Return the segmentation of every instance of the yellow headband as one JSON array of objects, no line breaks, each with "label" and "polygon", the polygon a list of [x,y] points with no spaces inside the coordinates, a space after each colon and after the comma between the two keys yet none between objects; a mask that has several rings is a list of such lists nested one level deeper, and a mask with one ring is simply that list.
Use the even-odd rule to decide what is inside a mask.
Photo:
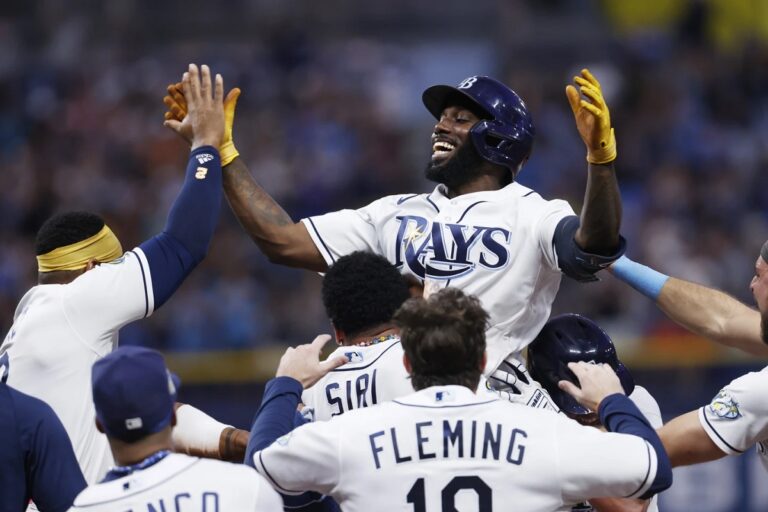
[{"label": "yellow headband", "polygon": [[103,228],[96,234],[84,240],[65,246],[57,248],[45,254],[37,256],[38,272],[46,272],[70,270],[78,270],[84,268],[91,259],[100,262],[108,262],[118,258],[123,254],[121,244],[109,227],[105,224]]}]

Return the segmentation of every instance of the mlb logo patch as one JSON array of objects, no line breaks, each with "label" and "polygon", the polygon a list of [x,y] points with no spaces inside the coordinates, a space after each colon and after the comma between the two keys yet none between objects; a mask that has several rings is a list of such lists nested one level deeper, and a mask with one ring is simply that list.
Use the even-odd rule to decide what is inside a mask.
[{"label": "mlb logo patch", "polygon": [[135,417],[137,418],[130,418],[125,420],[125,425],[128,430],[134,430],[142,428],[143,424],[143,420],[139,417]]},{"label": "mlb logo patch", "polygon": [[454,397],[453,393],[450,391],[438,391],[436,392],[435,393],[435,401],[438,402],[443,402],[452,401]]},{"label": "mlb logo patch", "polygon": [[344,354],[351,363],[355,363],[362,362],[364,359],[363,354],[360,352],[355,351],[353,352],[345,352],[345,354]]}]

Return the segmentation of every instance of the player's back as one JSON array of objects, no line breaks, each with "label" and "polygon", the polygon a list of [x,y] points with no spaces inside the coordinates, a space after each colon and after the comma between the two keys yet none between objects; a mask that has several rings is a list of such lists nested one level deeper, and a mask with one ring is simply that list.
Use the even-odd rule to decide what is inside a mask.
[{"label": "player's back", "polygon": [[[254,462],[261,473],[269,476],[275,485],[291,491],[309,489],[332,495],[345,511],[371,511],[371,497],[375,492],[375,510],[504,510],[553,511],[591,496],[618,495],[639,495],[646,491],[655,477],[655,455],[644,440],[638,437],[608,433],[585,427],[554,413],[477,395],[462,386],[432,387],[379,406],[350,412],[330,421],[304,425],[254,456]],[[303,474],[295,474],[299,464],[308,469]]]},{"label": "player's back", "polygon": [[212,512],[217,511],[282,511],[282,499],[262,477],[248,466],[175,454],[170,454],[156,464],[123,477],[88,487],[76,499],[71,511],[85,510],[89,512],[164,511]]},{"label": "player's back", "polygon": [[350,359],[348,363],[331,371],[313,386],[305,390],[302,396],[302,402],[314,411],[314,418],[319,421],[325,421],[349,411],[374,405],[413,393],[411,382],[403,364],[403,351],[399,336],[393,335],[384,341],[366,346],[341,346],[330,355],[329,359],[343,355]]},{"label": "player's back", "polygon": [[95,413],[91,395],[91,368],[94,362],[112,351],[117,344],[119,328],[130,320],[144,316],[152,310],[141,274],[147,270],[135,252],[129,252],[113,263],[99,265],[68,284],[48,284],[35,286],[26,293],[17,306],[13,324],[0,348],[0,365],[5,367],[2,378],[11,386],[49,404],[57,414],[69,436],[86,480],[90,483],[97,481],[112,463],[112,456],[105,436],[97,431],[94,424]]}]

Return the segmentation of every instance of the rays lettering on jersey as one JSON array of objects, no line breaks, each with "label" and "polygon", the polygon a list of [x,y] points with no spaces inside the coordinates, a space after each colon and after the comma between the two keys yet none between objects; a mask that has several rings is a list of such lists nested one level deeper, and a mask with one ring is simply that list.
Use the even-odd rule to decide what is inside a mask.
[{"label": "rays lettering on jersey", "polygon": [[510,231],[501,228],[434,222],[422,217],[413,215],[397,216],[399,226],[396,241],[396,257],[395,266],[400,269],[404,264],[419,278],[451,279],[471,273],[478,264],[487,269],[496,270],[504,268],[509,260]]},{"label": "rays lettering on jersey", "polygon": [[515,465],[522,465],[525,453],[524,441],[528,436],[526,432],[520,429],[482,421],[443,420],[438,422],[429,421],[417,422],[412,428],[398,429],[394,427],[369,434],[369,441],[373,459],[376,469],[380,469],[383,462],[405,463],[413,461],[439,458],[446,459],[452,458],[491,459]]},{"label": "rays lettering on jersey", "polygon": [[[192,508],[204,512],[220,512],[219,503],[219,495],[215,492],[203,492],[202,495],[194,496],[190,493],[184,492],[168,498],[169,499],[161,498],[154,502],[146,502],[146,508],[139,509],[148,512],[181,512],[187,509],[183,507],[192,505]],[[196,501],[197,505],[193,505]],[[129,512],[133,512],[132,508]]]}]

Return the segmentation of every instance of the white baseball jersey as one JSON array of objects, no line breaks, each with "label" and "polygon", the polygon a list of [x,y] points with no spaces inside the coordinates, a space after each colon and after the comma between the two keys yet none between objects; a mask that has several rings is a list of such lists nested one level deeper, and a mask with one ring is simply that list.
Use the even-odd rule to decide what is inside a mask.
[{"label": "white baseball jersey", "polygon": [[499,190],[478,192],[448,198],[441,184],[430,193],[385,197],[357,210],[344,210],[302,220],[315,244],[329,266],[338,258],[357,250],[373,252],[385,256],[405,274],[411,274],[423,280],[426,294],[449,285],[479,297],[492,320],[487,334],[488,352],[487,376],[507,356],[524,348],[534,339],[548,318],[561,278],[553,243],[553,236],[560,220],[575,213],[566,201],[558,200],[546,201],[533,191],[517,183],[513,183]]},{"label": "white baseball jersey", "polygon": [[79,464],[88,483],[97,482],[114,462],[106,437],[97,431],[94,422],[95,412],[91,394],[91,368],[94,362],[112,351],[117,345],[119,329],[129,322],[150,315],[153,309],[153,296],[148,264],[141,249],[135,248],[113,262],[99,265],[66,285],[48,284],[35,286],[26,293],[17,306],[13,325],[0,348],[0,361],[7,363],[7,383],[18,390],[47,402],[57,414],[69,435]]},{"label": "white baseball jersey", "polygon": [[752,372],[736,379],[722,389],[709,404],[699,409],[699,418],[701,425],[710,438],[723,452],[733,455],[742,453],[752,446],[757,444],[757,451],[764,468],[768,471],[768,399],[768,366],[758,372]]},{"label": "white baseball jersey", "polygon": [[646,492],[656,477],[657,459],[654,449],[641,437],[605,432],[584,426],[555,413],[476,395],[463,386],[436,386],[372,407],[350,411],[328,422],[309,423],[294,430],[254,456],[255,467],[281,492],[290,493],[311,490],[332,496],[346,512],[371,510],[373,498],[376,510],[401,511],[468,510],[496,510],[555,511],[593,496],[638,496]]},{"label": "white baseball jersey", "polygon": [[314,420],[325,421],[351,410],[369,406],[411,394],[414,390],[403,363],[403,350],[398,336],[392,339],[368,346],[341,346],[329,355],[329,359],[345,355],[350,360],[346,364],[331,371],[313,386],[305,390],[302,396],[302,402],[314,411]]},{"label": "white baseball jersey", "polygon": [[284,509],[282,499],[266,480],[248,466],[207,459],[202,459],[180,454],[170,454],[156,464],[118,479],[90,486],[79,494],[70,511],[106,512],[147,511],[223,512],[228,511],[249,511],[280,512]]}]

